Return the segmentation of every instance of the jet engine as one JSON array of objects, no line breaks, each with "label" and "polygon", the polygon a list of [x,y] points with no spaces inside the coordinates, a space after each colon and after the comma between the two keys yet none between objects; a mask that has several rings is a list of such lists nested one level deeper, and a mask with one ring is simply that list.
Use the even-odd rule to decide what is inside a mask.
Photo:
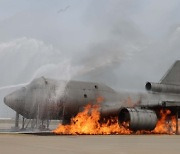
[{"label": "jet engine", "polygon": [[165,84],[157,83],[147,82],[145,86],[146,90],[149,91],[158,92],[171,93],[180,94],[180,86],[174,85]]},{"label": "jet engine", "polygon": [[119,113],[118,115],[118,119],[119,125],[123,125],[124,127],[129,128],[129,129],[134,131],[139,130],[153,130],[155,127],[157,123],[157,117],[156,113],[152,110],[147,109],[135,108],[122,108]]}]

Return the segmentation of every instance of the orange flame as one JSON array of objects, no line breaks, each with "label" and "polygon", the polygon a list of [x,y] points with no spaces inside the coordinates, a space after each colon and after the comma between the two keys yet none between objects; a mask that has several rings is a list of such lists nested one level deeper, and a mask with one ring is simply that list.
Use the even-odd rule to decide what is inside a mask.
[{"label": "orange flame", "polygon": [[[118,125],[117,118],[113,118],[109,119],[106,123],[102,123],[102,124],[98,121],[100,121],[100,114],[98,110],[98,106],[96,105],[87,105],[85,108],[85,110],[77,114],[77,116],[71,119],[71,121],[70,125],[59,125],[58,128],[53,131],[54,133],[59,134],[89,134],[93,135],[98,134],[131,134],[131,131],[123,127],[121,127]],[[90,111],[91,109],[91,113]]]},{"label": "orange flame", "polygon": [[[169,122],[167,122],[167,116],[170,115],[171,111],[169,110],[161,110],[160,113],[160,118],[158,122],[157,123],[156,128],[152,131],[140,131],[134,132],[118,124],[118,118],[111,118],[106,121],[107,122],[101,123],[100,120],[100,114],[98,110],[99,105],[87,105],[83,111],[79,113],[75,117],[71,119],[71,123],[68,125],[62,125],[60,124],[53,132],[56,134],[74,134],[72,135],[79,134],[86,134],[91,135],[106,134],[104,135],[113,134],[161,134],[173,134],[175,131],[176,127],[176,123],[175,116],[171,116],[169,120]],[[129,124],[123,124],[125,125],[123,126],[127,125]]]},{"label": "orange flame", "polygon": [[[154,133],[163,134],[171,134],[175,133],[176,129],[176,118],[175,116],[169,116],[170,115],[171,113],[171,111],[169,110],[160,110],[160,115],[161,117],[159,121],[157,122],[156,127],[152,132]],[[168,116],[170,117],[169,118],[168,120]]]}]

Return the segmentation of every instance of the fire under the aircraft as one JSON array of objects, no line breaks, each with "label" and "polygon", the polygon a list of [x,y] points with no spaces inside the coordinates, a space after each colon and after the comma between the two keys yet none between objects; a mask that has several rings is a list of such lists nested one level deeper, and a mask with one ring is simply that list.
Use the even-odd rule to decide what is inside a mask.
[{"label": "fire under the aircraft", "polygon": [[[84,110],[71,119],[71,121],[69,125],[61,125],[61,124],[54,130],[52,131],[56,134],[60,134],[77,135],[81,135],[79,134],[86,135],[104,135],[117,134],[121,135],[138,134],[174,134],[176,130],[176,120],[175,116],[168,116],[172,113],[171,112],[170,110],[161,110],[160,113],[160,117],[158,121],[154,130],[150,131],[137,131],[135,132],[125,127],[123,127],[127,124],[123,124],[123,126],[119,125],[117,117],[111,118],[107,120],[104,123],[100,118],[100,113],[98,109],[98,105],[87,105]],[[169,118],[167,122],[167,117]]]}]

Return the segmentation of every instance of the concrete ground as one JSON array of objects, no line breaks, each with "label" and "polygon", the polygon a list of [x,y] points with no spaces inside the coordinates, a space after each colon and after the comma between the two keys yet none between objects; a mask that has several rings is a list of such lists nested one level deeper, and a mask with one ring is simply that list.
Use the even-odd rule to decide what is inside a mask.
[{"label": "concrete ground", "polygon": [[[14,126],[14,120],[6,120],[8,119],[2,120],[1,118],[0,123],[0,154],[23,154],[21,153],[30,154],[59,154],[63,153],[70,154],[145,154],[143,153],[150,154],[154,153],[163,154],[180,154],[180,136],[174,135],[103,135],[98,135],[94,136],[92,135],[72,136],[68,135],[56,136],[40,136],[28,134],[19,134],[19,132],[9,132],[10,128]],[[52,129],[57,127],[59,121],[52,121],[50,127]]]},{"label": "concrete ground", "polygon": [[63,153],[68,154],[151,154],[155,153],[162,154],[180,154],[180,136],[174,135],[106,135],[92,136],[88,135],[80,136],[38,136],[34,135],[12,134],[0,134],[0,154],[23,154],[21,153],[30,154],[59,154]]}]

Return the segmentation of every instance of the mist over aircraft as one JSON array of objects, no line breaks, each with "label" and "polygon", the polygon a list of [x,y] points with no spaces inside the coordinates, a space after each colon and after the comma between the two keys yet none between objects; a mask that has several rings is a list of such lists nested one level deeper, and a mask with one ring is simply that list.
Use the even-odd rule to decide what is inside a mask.
[{"label": "mist over aircraft", "polygon": [[[88,104],[97,104],[97,99],[101,98],[100,99],[99,107],[98,109],[100,113],[101,118],[118,117],[118,123],[129,129],[134,131],[141,130],[152,130],[155,128],[159,118],[160,118],[160,111],[163,109],[167,109],[171,111],[171,115],[176,115],[176,123],[178,123],[178,119],[180,110],[180,61],[176,61],[161,80],[157,83],[147,82],[145,86],[147,92],[132,92],[124,91],[118,92],[114,90],[110,87],[104,84],[100,83],[91,82],[73,81],[61,81],[43,77],[34,79],[32,82],[18,90],[4,97],[4,103],[12,109],[19,115],[19,114],[28,119],[33,119],[48,120],[55,119],[57,120],[62,119],[62,124],[65,125],[69,124],[72,117],[75,117],[78,113],[82,111],[84,107]],[[176,132],[178,129],[178,125],[177,125]]]}]

